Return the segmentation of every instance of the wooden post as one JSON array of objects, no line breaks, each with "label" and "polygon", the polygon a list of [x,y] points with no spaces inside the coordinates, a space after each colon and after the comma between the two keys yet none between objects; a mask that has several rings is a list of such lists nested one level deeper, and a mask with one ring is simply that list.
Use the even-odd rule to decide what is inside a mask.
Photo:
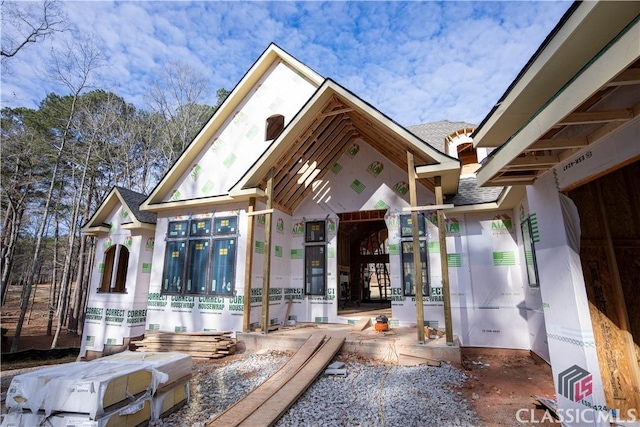
[{"label": "wooden post", "polygon": [[607,213],[607,208],[603,200],[601,184],[600,180],[596,180],[597,203],[598,202],[604,234],[605,249],[607,257],[607,262],[611,276],[612,292],[615,300],[613,306],[619,322],[619,327],[625,342],[625,356],[620,358],[628,361],[633,378],[631,381],[633,384],[640,385],[640,369],[637,362],[640,355],[636,354],[635,344],[630,327],[630,323],[618,266]]},{"label": "wooden post", "polygon": [[[250,330],[251,293],[252,275],[253,245],[254,233],[254,215],[248,215],[247,219],[248,223],[247,227],[246,244],[245,276],[244,289],[244,297],[243,304],[244,302],[243,315],[243,332],[249,332]],[[247,212],[249,214],[255,210],[256,201],[255,197],[250,197]]]},{"label": "wooden post", "polygon": [[[418,343],[425,343],[424,318],[424,311],[422,285],[422,270],[418,220],[418,211],[411,211],[412,229],[413,250],[414,272],[414,282],[416,290],[416,315],[417,321]],[[413,153],[407,152],[408,173],[410,200],[411,207],[417,207],[417,202],[416,176]]]},{"label": "wooden post", "polygon": [[[269,326],[269,313],[270,269],[271,241],[271,231],[272,213],[265,213],[265,234],[263,266],[262,308],[262,331],[264,334],[268,334]],[[266,195],[266,209],[268,210],[272,209],[273,201],[273,168],[269,172],[269,177],[267,182]]]},{"label": "wooden post", "polygon": [[[439,240],[441,267],[443,294],[444,310],[445,330],[446,340],[448,345],[453,345],[452,318],[448,268],[446,240],[446,230],[444,218],[444,213],[442,209],[437,209],[437,217]],[[443,205],[443,194],[441,180],[441,176],[435,176],[435,187],[436,205]]]}]

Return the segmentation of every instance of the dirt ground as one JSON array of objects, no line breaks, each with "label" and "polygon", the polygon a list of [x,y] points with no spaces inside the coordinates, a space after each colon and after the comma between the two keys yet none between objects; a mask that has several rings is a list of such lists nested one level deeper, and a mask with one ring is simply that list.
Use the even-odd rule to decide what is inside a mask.
[{"label": "dirt ground", "polygon": [[[544,409],[537,407],[531,395],[555,398],[553,382],[550,368],[545,362],[537,362],[525,351],[493,350],[487,349],[465,349],[463,353],[463,368],[468,378],[464,385],[456,390],[475,408],[484,425],[489,426],[513,426],[524,425],[551,426],[560,424],[548,421],[549,415],[545,415]],[[19,343],[19,350],[36,349],[50,349],[53,337],[46,335],[48,313],[47,306],[49,291],[49,285],[39,285],[29,320],[24,322],[22,333]],[[8,362],[5,357],[10,348],[19,313],[18,301],[20,289],[12,286],[9,291],[7,301],[2,308],[2,327],[9,329],[2,343],[3,356],[0,365],[0,371],[28,368],[48,364],[73,362],[76,358],[72,356],[47,361],[37,360],[14,362]],[[63,328],[58,344],[58,348],[80,348],[81,336],[71,335]],[[2,380],[2,392],[6,392],[7,382]],[[216,361],[198,363],[219,363],[229,359],[224,358]]]}]

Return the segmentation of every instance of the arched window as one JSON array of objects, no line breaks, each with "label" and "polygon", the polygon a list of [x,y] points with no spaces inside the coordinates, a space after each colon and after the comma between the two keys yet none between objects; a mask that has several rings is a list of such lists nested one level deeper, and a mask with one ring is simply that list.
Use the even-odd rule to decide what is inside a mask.
[{"label": "arched window", "polygon": [[129,255],[129,251],[124,245],[113,245],[106,250],[99,292],[115,292],[122,293],[126,291],[126,279],[128,267]]},{"label": "arched window", "polygon": [[284,127],[284,116],[277,114],[267,118],[266,123],[266,129],[265,140],[267,141],[275,139],[282,131]]}]

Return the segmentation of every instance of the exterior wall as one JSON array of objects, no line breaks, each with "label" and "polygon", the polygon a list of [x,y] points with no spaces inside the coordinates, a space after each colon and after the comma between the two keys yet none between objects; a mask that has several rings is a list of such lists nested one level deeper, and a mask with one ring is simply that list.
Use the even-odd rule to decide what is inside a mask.
[{"label": "exterior wall", "polygon": [[[525,263],[522,261],[522,278],[524,285],[525,306],[530,345],[530,349],[550,364],[550,360],[544,314],[542,295],[539,287],[535,287],[529,286],[527,273]],[[527,217],[531,216],[533,241],[536,246],[539,242],[539,235],[536,214],[530,212],[526,197],[521,201],[516,209],[518,212],[518,223],[517,227],[518,237],[518,252],[522,257],[524,253],[522,230],[521,224]]]},{"label": "exterior wall", "polygon": [[[80,354],[83,358],[87,351],[101,355],[105,350],[105,346],[125,346],[128,338],[142,336],[145,330],[147,299],[153,250],[153,231],[137,230],[133,233],[121,227],[131,222],[126,209],[120,206],[108,217],[107,222],[112,224],[109,234],[98,237],[96,254],[92,271]],[[123,245],[129,249],[129,259],[125,293],[99,293],[106,250],[113,245]]]},{"label": "exterior wall", "polygon": [[[447,246],[453,329],[463,346],[473,346],[530,349],[527,336],[527,319],[524,304],[523,284],[520,272],[520,256],[517,245],[516,228],[511,210],[486,213],[448,215],[446,219]],[[431,295],[423,297],[424,321],[435,327],[444,327],[444,311],[440,254],[438,231],[435,212],[427,215],[428,234],[427,241]],[[395,210],[388,217],[391,277],[393,298],[392,307],[393,318],[398,320],[400,326],[416,326],[416,305],[414,297],[403,297],[401,286],[401,266],[399,218],[400,212]]]},{"label": "exterior wall", "polygon": [[[567,235],[580,233],[577,212],[570,216],[563,214],[563,197],[559,194],[563,189],[574,186],[640,155],[640,147],[637,136],[640,131],[640,119],[635,121],[608,138],[569,158],[527,188],[527,198],[530,212],[536,214],[540,238],[536,245],[536,253],[541,285],[540,290],[543,303],[549,350],[549,355],[557,391],[560,386],[559,375],[576,364],[590,375],[592,393],[576,402],[557,392],[558,407],[564,411],[571,410],[589,411],[592,406],[607,407],[603,390],[602,375],[600,367],[580,257]],[[597,419],[592,425],[609,425],[604,420],[604,412],[596,416],[584,415],[589,419]],[[571,210],[572,203],[567,203],[564,210]]]},{"label": "exterior wall", "polygon": [[[244,268],[246,260],[246,232],[248,219],[246,205],[240,204],[223,206],[215,206],[210,209],[200,208],[179,214],[175,212],[158,216],[155,238],[155,244],[149,288],[146,329],[170,332],[187,332],[209,330],[230,331],[234,332],[242,329],[243,304],[244,292]],[[186,295],[182,296],[161,294],[167,229],[169,221],[198,218],[233,216],[238,214],[238,227],[239,233],[236,250],[235,288],[233,297],[203,297]]]},{"label": "exterior wall", "polygon": [[285,126],[289,122],[316,90],[315,86],[283,62],[278,62],[265,73],[232,117],[230,117],[201,152],[188,172],[186,172],[167,196],[165,201],[189,200],[195,198],[227,194],[229,190],[245,173],[268,147],[271,141],[265,141],[266,119],[275,114],[282,114],[285,119]]},{"label": "exterior wall", "polygon": [[537,180],[535,185],[527,187],[527,196],[531,212],[536,214],[540,238],[535,248],[540,280],[540,291],[542,297],[552,371],[558,388],[558,376],[573,366],[577,366],[591,374],[591,393],[579,402],[575,402],[559,393],[557,393],[558,408],[584,411],[595,405],[606,407],[585,286],[579,255],[569,244],[560,198],[553,174],[547,174]]}]

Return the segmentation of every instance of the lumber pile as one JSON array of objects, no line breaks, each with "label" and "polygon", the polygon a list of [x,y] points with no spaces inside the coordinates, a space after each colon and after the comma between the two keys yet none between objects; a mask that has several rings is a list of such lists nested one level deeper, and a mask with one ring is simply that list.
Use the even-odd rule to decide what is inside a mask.
[{"label": "lumber pile", "polygon": [[137,351],[156,352],[178,352],[188,354],[194,358],[213,359],[223,358],[227,355],[235,354],[236,348],[236,340],[230,336],[233,332],[206,331],[205,332],[177,333],[154,333],[145,335],[145,338],[139,341],[132,342],[130,347]]},{"label": "lumber pile", "polygon": [[15,376],[7,392],[5,404],[9,411],[4,418],[2,426],[35,426],[45,422],[48,426],[89,425],[99,427],[110,426],[134,427],[157,419],[187,403],[189,395],[189,382],[193,365],[190,355],[175,353],[157,353],[126,352],[87,362],[76,362],[43,368]]}]

